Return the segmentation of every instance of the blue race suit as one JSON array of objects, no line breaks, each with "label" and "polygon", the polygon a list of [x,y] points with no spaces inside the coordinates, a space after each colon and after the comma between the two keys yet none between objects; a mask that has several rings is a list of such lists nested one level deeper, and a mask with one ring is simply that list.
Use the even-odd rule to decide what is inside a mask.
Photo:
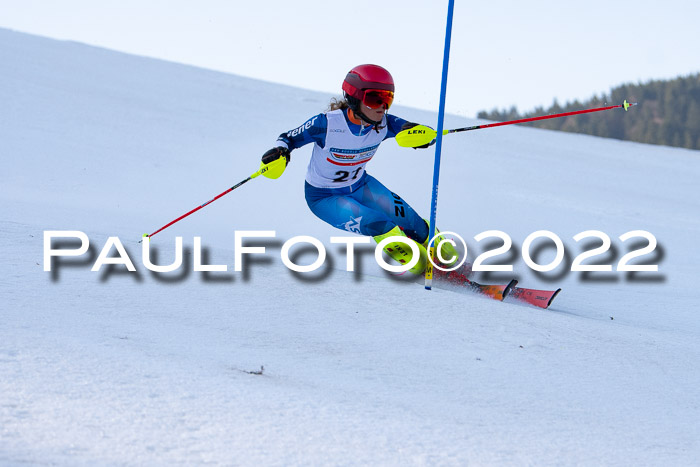
[{"label": "blue race suit", "polygon": [[312,117],[299,127],[279,136],[277,145],[293,150],[309,143],[315,143],[307,171],[305,190],[307,203],[314,214],[336,228],[370,236],[376,236],[386,233],[398,225],[407,236],[422,244],[428,237],[427,223],[403,200],[370,175],[365,172],[364,167],[376,153],[381,141],[396,135],[407,121],[392,115],[385,115],[381,123],[375,127],[364,127],[350,122],[346,109],[332,111]]}]

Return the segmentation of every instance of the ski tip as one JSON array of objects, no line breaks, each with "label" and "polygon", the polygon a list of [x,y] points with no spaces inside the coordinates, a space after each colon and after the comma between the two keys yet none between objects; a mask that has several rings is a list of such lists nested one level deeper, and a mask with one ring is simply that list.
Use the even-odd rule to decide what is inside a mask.
[{"label": "ski tip", "polygon": [[560,288],[558,288],[554,293],[549,300],[547,304],[547,308],[549,308],[549,307],[558,294],[560,293],[562,289]]}]

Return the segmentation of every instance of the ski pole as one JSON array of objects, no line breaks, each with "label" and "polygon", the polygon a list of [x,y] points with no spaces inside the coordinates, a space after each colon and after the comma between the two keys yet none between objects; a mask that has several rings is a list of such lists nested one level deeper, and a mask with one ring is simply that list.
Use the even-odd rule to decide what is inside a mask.
[{"label": "ski pole", "polygon": [[162,227],[154,232],[150,234],[143,234],[142,239],[138,242],[141,243],[144,238],[149,238],[185,218],[201,209],[227,194],[251,180],[262,174],[262,168],[256,172],[252,174],[247,178],[219,194],[212,199],[186,213]]},{"label": "ski pole", "polygon": [[[528,118],[514,120],[473,126],[448,130],[443,130],[443,135],[454,133],[488,128],[534,121],[564,117],[574,115],[603,111],[618,108],[623,108],[626,112],[629,107],[637,105],[637,103],[628,103],[625,99],[623,104],[581,110]],[[412,128],[399,132],[396,136],[397,143],[403,147],[415,147],[431,143],[433,139],[437,136],[437,131],[429,127],[423,125],[419,125]]]},{"label": "ski pole", "polygon": [[284,171],[288,161],[287,157],[280,157],[280,158],[266,164],[262,162],[259,170],[252,174],[247,178],[221,193],[210,200],[165,225],[151,234],[143,234],[142,239],[138,242],[141,243],[144,238],[149,238],[172,225],[185,218],[215,201],[251,180],[261,175],[265,176],[266,178],[275,179],[280,177]]},{"label": "ski pole", "polygon": [[211,199],[205,203],[200,206],[198,206],[189,212],[179,217],[173,221],[166,224],[162,227],[151,234],[143,234],[143,238],[138,242],[141,243],[144,238],[150,238],[162,230],[166,229],[175,223],[180,221],[191,214],[193,214],[201,209],[207,205],[212,203],[223,196],[228,194],[240,186],[249,181],[253,179],[262,173],[259,169],[258,171],[253,174],[249,177],[242,181],[237,183],[227,190],[215,196]]}]

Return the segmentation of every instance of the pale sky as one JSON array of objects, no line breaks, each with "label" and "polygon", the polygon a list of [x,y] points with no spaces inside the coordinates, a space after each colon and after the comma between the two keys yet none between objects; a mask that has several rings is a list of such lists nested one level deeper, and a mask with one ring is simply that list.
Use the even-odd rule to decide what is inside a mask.
[{"label": "pale sky", "polygon": [[[197,0],[0,0],[0,27],[60,39],[72,40],[130,53],[159,58],[339,95],[341,83],[348,70],[359,63],[376,63],[390,70],[396,82],[396,104],[438,111],[447,7],[447,0],[350,1],[318,0],[251,1]],[[522,111],[550,105],[555,97],[562,103],[576,98],[583,100],[619,84],[676,77],[700,71],[700,3],[695,0],[588,0],[478,1],[456,0],[455,5],[446,109],[450,113],[472,117],[480,110],[516,106]]]}]

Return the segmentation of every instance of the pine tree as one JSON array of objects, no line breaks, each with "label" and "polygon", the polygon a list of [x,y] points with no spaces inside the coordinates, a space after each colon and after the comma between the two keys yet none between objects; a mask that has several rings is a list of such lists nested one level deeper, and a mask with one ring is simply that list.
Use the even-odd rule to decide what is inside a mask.
[{"label": "pine tree", "polygon": [[574,101],[561,106],[556,98],[548,109],[538,107],[521,115],[515,106],[507,110],[494,109],[490,112],[482,111],[478,113],[478,118],[498,121],[506,121],[599,107],[613,103],[621,103],[625,98],[629,102],[638,102],[639,105],[628,112],[618,112],[614,111],[595,114],[586,114],[528,123],[536,127],[635,141],[644,143],[672,145],[696,150],[700,149],[700,73],[669,80],[652,80],[646,83],[634,83],[623,84],[612,89],[609,95],[595,95],[585,102]]}]

